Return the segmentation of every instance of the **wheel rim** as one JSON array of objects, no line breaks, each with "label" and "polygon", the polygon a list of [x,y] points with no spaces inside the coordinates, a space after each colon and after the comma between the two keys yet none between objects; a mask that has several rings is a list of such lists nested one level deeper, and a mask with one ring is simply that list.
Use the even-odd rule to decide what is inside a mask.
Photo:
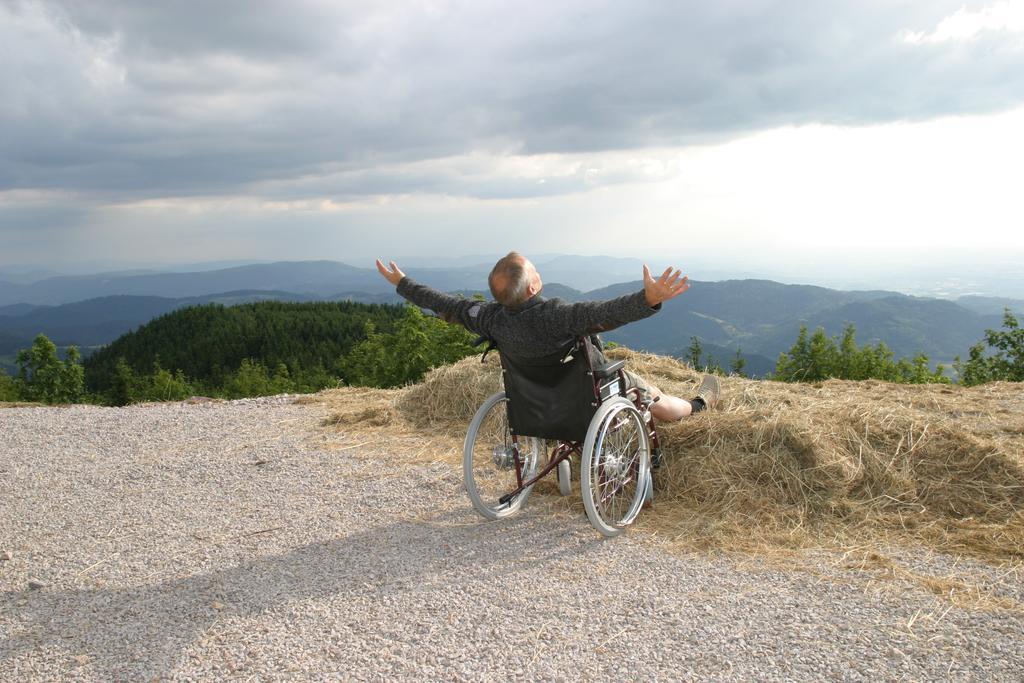
[{"label": "wheel rim", "polygon": [[506,404],[508,400],[501,396],[486,410],[472,435],[472,443],[467,443],[469,469],[466,473],[467,488],[476,507],[487,516],[500,516],[516,511],[530,491],[524,491],[511,501],[502,504],[501,498],[518,487],[517,464],[523,480],[535,475],[538,459],[536,439],[521,437],[514,442],[508,425]]},{"label": "wheel rim", "polygon": [[649,474],[648,447],[646,428],[638,412],[628,405],[624,404],[613,411],[604,419],[593,448],[593,456],[590,460],[589,494],[595,513],[609,529],[619,529],[633,522],[641,508]]}]

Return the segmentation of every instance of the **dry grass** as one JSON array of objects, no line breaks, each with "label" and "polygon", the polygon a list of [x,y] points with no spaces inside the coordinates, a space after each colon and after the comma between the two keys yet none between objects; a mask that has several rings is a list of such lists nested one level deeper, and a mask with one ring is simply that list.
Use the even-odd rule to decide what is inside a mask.
[{"label": "dry grass", "polygon": [[[678,423],[658,425],[666,465],[656,474],[656,503],[641,514],[635,528],[657,542],[675,550],[709,550],[747,557],[771,558],[774,563],[797,568],[806,548],[843,552],[842,568],[855,569],[870,578],[910,582],[959,606],[1022,610],[1014,600],[998,596],[1004,592],[969,574],[932,577],[906,568],[883,553],[883,548],[918,548],[983,560],[1018,572],[1024,559],[1024,393],[1020,384],[998,383],[972,388],[938,385],[898,385],[877,381],[829,381],[812,385],[749,380],[725,377],[719,408]],[[461,462],[461,443],[472,415],[485,398],[500,389],[500,365],[493,353],[483,365],[475,356],[431,372],[421,383],[398,390],[342,388],[299,400],[325,403],[332,413],[324,424],[345,433],[346,444],[387,443],[390,456],[404,463]],[[670,358],[616,349],[609,356],[626,358],[631,369],[669,393],[691,397],[701,374]],[[579,495],[556,501],[583,515]],[[558,497],[554,482],[542,481],[535,491]]]},{"label": "dry grass", "polygon": [[483,364],[478,357],[470,357],[452,365],[440,367],[430,372],[423,382],[407,388],[397,402],[398,407],[413,425],[425,429],[435,429],[440,427],[457,429],[464,434],[472,417],[482,402],[493,393],[502,390],[501,369],[498,355],[495,351],[489,355]]},{"label": "dry grass", "polygon": [[839,564],[844,568],[867,574],[883,591],[890,582],[904,582],[914,584],[957,607],[995,610],[1024,611],[1024,607],[1015,599],[1006,595],[1008,584],[1019,584],[1020,566],[1011,567],[997,576],[980,576],[975,572],[958,572],[955,568],[943,576],[936,576],[909,569],[885,554],[873,550],[859,553],[847,553],[848,558],[852,555],[854,559],[845,559]]},{"label": "dry grass", "polygon": [[[723,405],[718,410],[659,429],[669,464],[657,478],[658,505],[641,519],[641,525],[686,545],[740,548],[767,544],[778,547],[850,546],[882,540],[918,543],[949,553],[998,560],[1024,559],[1024,402],[1018,385],[1006,384],[969,389],[939,385],[907,386],[874,381],[858,382],[830,381],[811,386],[728,378],[723,383]],[[631,365],[658,379],[689,371],[671,360],[630,354]],[[687,395],[692,388],[671,380],[662,388]]]},{"label": "dry grass", "polygon": [[[799,550],[824,548],[863,558],[849,565],[873,577],[909,581],[956,604],[988,608],[1021,608],[969,576],[930,577],[902,567],[882,552],[886,547],[923,548],[1019,569],[1024,553],[1024,395],[1019,384],[997,383],[974,388],[836,381],[811,385],[724,378],[722,404],[715,410],[659,428],[666,465],[656,475],[656,503],[641,514],[636,529],[670,548],[768,556],[781,565],[799,566]],[[420,383],[400,390],[344,389],[324,392],[306,400],[325,403],[333,415],[324,423],[344,431],[347,444],[388,441],[391,455],[402,462],[461,461],[461,441],[478,404],[500,388],[500,366],[493,354],[484,365],[475,357],[433,371]],[[608,355],[626,358],[630,368],[667,392],[690,397],[701,376],[673,359],[618,349]],[[537,493],[556,495],[554,483],[540,482]],[[558,500],[583,514],[578,496]]]},{"label": "dry grass", "polygon": [[461,464],[461,447],[466,425],[459,430],[450,428],[420,429],[411,423],[399,408],[399,403],[409,389],[393,390],[353,387],[347,387],[299,397],[295,402],[299,404],[320,404],[327,408],[329,415],[321,423],[330,430],[344,434],[344,438],[326,445],[331,449],[351,452],[355,457],[378,458],[380,449],[386,451],[389,464],[420,464],[439,461]]},{"label": "dry grass", "polygon": [[[818,547],[851,548],[874,542],[920,544],[943,552],[999,561],[1024,559],[1024,396],[1019,385],[1001,382],[974,388],[837,381],[808,385],[725,378],[720,408],[677,423],[658,426],[666,463],[656,476],[656,504],[641,515],[637,527],[680,547],[748,551]],[[338,405],[332,421],[352,429],[381,429],[430,435],[438,447],[420,454],[417,459],[459,459],[458,445],[477,406],[500,386],[500,367],[493,355],[484,365],[475,357],[432,371],[422,383],[395,391],[349,389],[323,393],[321,400]],[[629,367],[670,393],[691,396],[700,375],[672,359],[620,349],[609,354],[627,359]]]}]

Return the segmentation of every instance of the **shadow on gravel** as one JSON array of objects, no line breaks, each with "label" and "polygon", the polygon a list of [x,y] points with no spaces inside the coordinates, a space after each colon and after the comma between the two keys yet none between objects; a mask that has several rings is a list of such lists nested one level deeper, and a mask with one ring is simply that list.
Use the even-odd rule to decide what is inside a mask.
[{"label": "shadow on gravel", "polygon": [[0,593],[0,612],[13,631],[0,642],[0,668],[21,678],[33,671],[25,663],[12,660],[27,653],[31,661],[66,672],[79,669],[82,674],[102,679],[153,678],[175,670],[185,648],[207,637],[218,618],[253,618],[291,601],[384,598],[387,594],[431,591],[435,586],[481,582],[497,572],[505,575],[598,549],[602,543],[588,534],[554,533],[550,516],[523,515],[498,523],[479,522],[469,513],[458,511],[359,531],[345,537],[302,546],[284,555],[261,557],[224,570],[129,588],[60,591],[58,584],[38,591]]}]

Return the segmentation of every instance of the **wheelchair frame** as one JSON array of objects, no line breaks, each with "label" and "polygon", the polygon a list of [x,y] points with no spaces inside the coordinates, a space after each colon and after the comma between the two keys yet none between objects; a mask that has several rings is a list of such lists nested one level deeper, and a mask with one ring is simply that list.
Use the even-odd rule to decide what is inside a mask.
[{"label": "wheelchair frame", "polygon": [[[658,436],[650,406],[655,401],[635,388],[627,390],[623,360],[595,370],[589,348],[581,339],[575,348],[584,350],[587,375],[592,379],[594,413],[583,440],[552,439],[554,446],[549,451],[543,439],[515,434],[510,431],[506,402],[503,412],[497,406],[508,400],[506,392],[498,392],[484,401],[473,418],[464,443],[464,472],[466,489],[476,511],[488,519],[496,519],[516,513],[526,501],[534,484],[558,469],[560,493],[567,495],[571,490],[569,479],[571,457],[579,456],[581,492],[587,515],[593,526],[604,536],[613,537],[634,521],[641,507],[652,495],[651,458],[660,451]],[[494,501],[485,501],[478,487],[476,466],[484,467],[487,475],[515,470],[515,479],[507,484],[505,492]],[[484,422],[497,408],[502,414],[498,416],[504,425],[501,444],[490,444],[491,452],[479,450],[480,431]],[[628,422],[638,438],[636,458],[627,453],[628,464],[623,466],[623,456],[606,449],[619,433],[628,429]],[[630,496],[626,512],[621,515],[607,510],[605,505],[635,481],[635,490],[625,495]],[[541,452],[547,455],[547,461],[538,473],[536,468]],[[617,382],[617,392],[611,394],[610,387]],[[622,478],[605,490],[616,476]],[[632,438],[624,448],[631,450]]]}]

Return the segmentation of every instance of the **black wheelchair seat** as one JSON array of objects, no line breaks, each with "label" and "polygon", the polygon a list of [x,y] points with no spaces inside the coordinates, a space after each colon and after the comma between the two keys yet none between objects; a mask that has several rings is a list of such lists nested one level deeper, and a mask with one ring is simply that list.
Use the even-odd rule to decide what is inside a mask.
[{"label": "black wheelchair seat", "polygon": [[613,395],[625,395],[620,373],[624,366],[623,360],[596,366],[595,360],[600,357],[591,338],[581,338],[568,353],[560,353],[540,359],[525,359],[500,351],[510,432],[515,435],[574,442],[583,442],[593,417],[602,402]]}]

